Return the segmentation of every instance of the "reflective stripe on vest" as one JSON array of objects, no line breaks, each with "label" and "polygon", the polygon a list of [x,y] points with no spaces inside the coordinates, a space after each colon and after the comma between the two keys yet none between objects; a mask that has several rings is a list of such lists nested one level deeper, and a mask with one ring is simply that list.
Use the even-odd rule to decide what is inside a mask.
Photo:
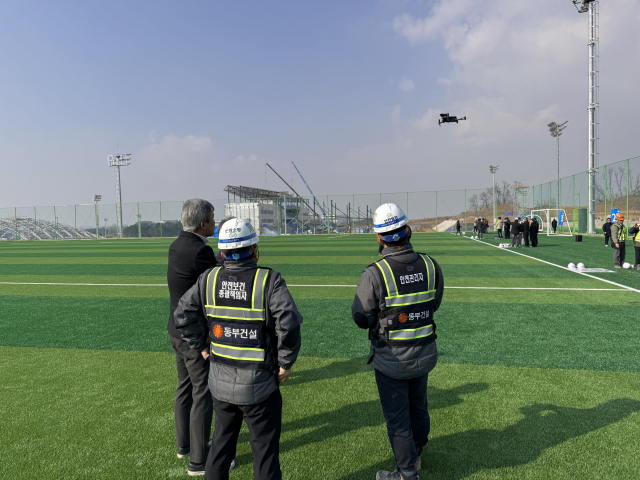
[{"label": "reflective stripe on vest", "polygon": [[384,298],[386,307],[394,307],[412,305],[429,301],[435,299],[435,272],[433,263],[425,257],[420,255],[424,262],[427,268],[427,291],[402,295],[399,295],[397,285],[391,268],[385,259],[375,263],[381,271],[386,285],[388,296]]},{"label": "reflective stripe on vest", "polygon": [[411,340],[428,337],[433,333],[433,325],[429,325],[413,329],[393,330],[389,330],[389,340]]},{"label": "reflective stripe on vest", "polygon": [[212,342],[212,347],[211,351],[215,355],[225,358],[236,360],[261,362],[265,361],[265,353],[264,349],[244,347],[237,347],[219,344]]},{"label": "reflective stripe on vest", "polygon": [[218,275],[222,267],[215,267],[209,274],[207,278],[207,302],[205,307],[206,313],[209,316],[225,319],[253,321],[265,321],[267,316],[263,307],[263,301],[266,284],[266,280],[269,272],[267,269],[258,269],[254,279],[251,304],[252,308],[246,308],[222,306],[216,306],[215,288]]},{"label": "reflective stripe on vest", "polygon": [[620,225],[617,233],[618,241],[626,241],[627,237],[627,230],[625,226],[624,225]]}]

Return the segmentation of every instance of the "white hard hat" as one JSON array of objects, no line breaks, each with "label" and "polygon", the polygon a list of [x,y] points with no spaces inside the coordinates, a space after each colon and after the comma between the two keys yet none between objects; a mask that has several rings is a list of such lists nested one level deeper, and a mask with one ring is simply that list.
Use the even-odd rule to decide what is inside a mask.
[{"label": "white hard hat", "polygon": [[[386,203],[377,208],[374,214],[374,232],[381,234],[394,230],[396,230],[404,226],[408,223],[408,219],[402,209],[393,203]],[[396,240],[391,239],[386,241],[398,241],[403,235]]]},{"label": "white hard hat", "polygon": [[254,228],[249,221],[238,218],[233,218],[223,224],[219,233],[218,249],[223,250],[232,250],[250,246],[258,243],[259,239]]}]

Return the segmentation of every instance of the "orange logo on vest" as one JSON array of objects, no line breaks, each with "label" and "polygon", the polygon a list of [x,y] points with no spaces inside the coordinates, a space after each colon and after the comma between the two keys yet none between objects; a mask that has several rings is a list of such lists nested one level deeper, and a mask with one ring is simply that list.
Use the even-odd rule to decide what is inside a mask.
[{"label": "orange logo on vest", "polygon": [[223,329],[220,325],[215,325],[213,329],[213,333],[216,338],[221,338],[224,332]]},{"label": "orange logo on vest", "polygon": [[405,313],[400,313],[398,317],[398,321],[401,323],[403,323],[407,322],[408,318],[408,315]]}]

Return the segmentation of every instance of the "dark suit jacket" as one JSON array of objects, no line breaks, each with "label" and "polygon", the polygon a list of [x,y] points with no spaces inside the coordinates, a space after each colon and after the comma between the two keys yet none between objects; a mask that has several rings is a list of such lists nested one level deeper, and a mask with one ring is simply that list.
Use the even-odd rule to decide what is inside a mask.
[{"label": "dark suit jacket", "polygon": [[[182,231],[179,236],[171,245],[169,249],[167,278],[170,296],[170,315],[167,329],[171,337],[182,338],[175,327],[173,316],[180,299],[196,282],[199,276],[208,269],[217,266],[216,257],[211,247],[203,243],[202,239],[193,233]],[[204,328],[207,328],[205,323]]]}]

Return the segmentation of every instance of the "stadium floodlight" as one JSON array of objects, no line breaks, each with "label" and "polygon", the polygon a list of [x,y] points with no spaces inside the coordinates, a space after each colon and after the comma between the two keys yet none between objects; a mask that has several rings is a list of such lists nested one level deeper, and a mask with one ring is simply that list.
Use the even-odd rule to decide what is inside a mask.
[{"label": "stadium floodlight", "polygon": [[595,169],[598,164],[598,142],[599,82],[599,4],[598,0],[571,0],[579,13],[589,13],[588,42],[589,70],[589,100],[588,104],[589,126],[589,169],[588,212],[589,216],[588,225],[588,234],[595,234]]},{"label": "stadium floodlight", "polygon": [[489,168],[493,176],[493,192],[494,214],[494,229],[497,222],[497,213],[496,215],[497,205],[496,193],[495,182],[495,174],[500,166],[492,166],[492,164]]},{"label": "stadium floodlight", "polygon": [[561,124],[555,123],[557,122],[552,122],[547,125],[549,127],[550,135],[556,139],[557,159],[557,199],[556,208],[561,208],[560,201],[560,137],[568,122],[567,120]]},{"label": "stadium floodlight", "polygon": [[116,154],[114,155],[108,155],[108,165],[116,168],[115,172],[116,176],[116,220],[117,234],[120,239],[123,235],[122,214],[121,189],[120,172],[120,167],[127,166],[131,163],[131,154]]}]

